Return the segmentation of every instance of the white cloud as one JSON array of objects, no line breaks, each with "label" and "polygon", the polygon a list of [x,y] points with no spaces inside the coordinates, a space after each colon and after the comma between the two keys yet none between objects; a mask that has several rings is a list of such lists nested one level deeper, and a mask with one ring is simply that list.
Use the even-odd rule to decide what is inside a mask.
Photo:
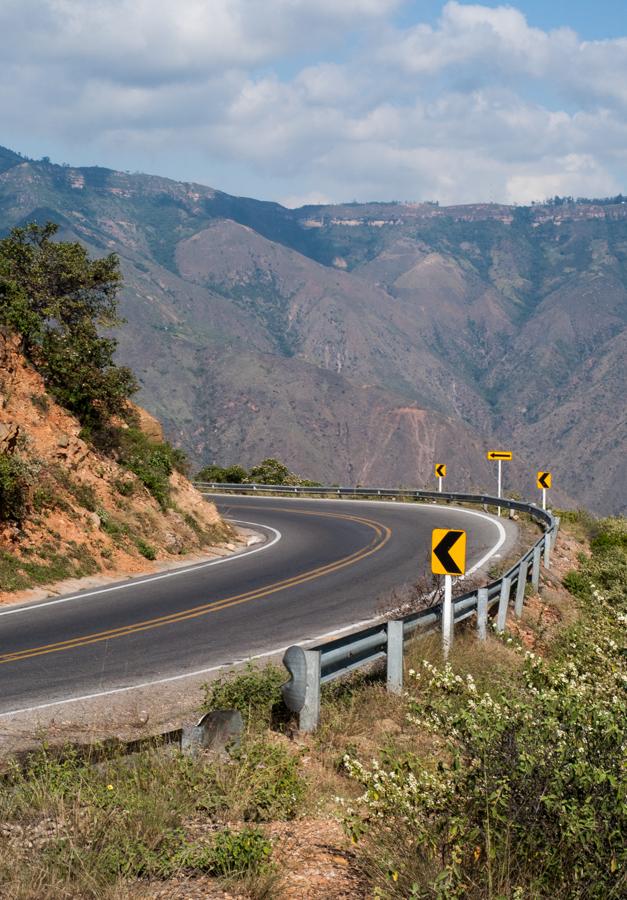
[{"label": "white cloud", "polygon": [[284,0],[103,0],[3,0],[0,10],[0,43],[4,59],[21,58],[27,45],[31,58],[55,62],[94,75],[125,83],[142,80],[152,83],[176,79],[188,80],[206,72],[271,62],[305,47],[311,49],[336,39],[338,28],[344,27],[357,17],[364,22],[376,19],[390,12],[397,4],[396,0]]},{"label": "white cloud", "polygon": [[92,159],[103,153],[120,168],[164,169],[175,176],[182,151],[194,148],[197,180],[210,180],[216,166],[229,167],[232,191],[287,198],[286,202],[357,199],[436,199],[452,203],[484,199],[526,202],[557,193],[596,195],[624,190],[627,165],[627,38],[587,42],[567,27],[548,32],[531,26],[517,7],[447,2],[436,25],[395,26],[393,15],[400,0],[182,0],[178,4],[155,0],[5,0],[0,4],[0,44],[5,62],[0,97],[5,144],[24,135],[42,143],[41,153],[48,153],[47,142],[73,149],[89,146]]}]

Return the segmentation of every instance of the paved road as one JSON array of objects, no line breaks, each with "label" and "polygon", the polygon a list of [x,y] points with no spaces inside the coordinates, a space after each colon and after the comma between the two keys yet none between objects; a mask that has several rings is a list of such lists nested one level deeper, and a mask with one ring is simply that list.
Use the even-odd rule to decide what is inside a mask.
[{"label": "paved road", "polygon": [[262,549],[208,565],[203,564],[45,602],[0,611],[0,713],[137,684],[231,662],[316,637],[372,616],[378,609],[381,594],[425,571],[433,527],[451,527],[467,529],[469,560],[475,564],[487,554],[503,551],[504,529],[494,518],[470,510],[409,504],[223,496],[214,497],[223,516],[258,525],[268,538]]}]

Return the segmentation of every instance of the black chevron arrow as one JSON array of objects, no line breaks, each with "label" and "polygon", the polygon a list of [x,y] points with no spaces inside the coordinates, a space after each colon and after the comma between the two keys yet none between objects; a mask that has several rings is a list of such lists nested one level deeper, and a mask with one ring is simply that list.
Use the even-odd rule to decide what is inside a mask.
[{"label": "black chevron arrow", "polygon": [[547,472],[542,472],[544,473],[539,473],[538,477],[538,481],[540,485],[544,488],[549,488],[549,486],[546,481],[547,477],[549,477],[551,473]]},{"label": "black chevron arrow", "polygon": [[440,477],[444,477],[444,475],[443,468],[444,468],[443,464],[438,464],[436,468],[437,475]]},{"label": "black chevron arrow", "polygon": [[433,550],[433,552],[445,570],[450,574],[462,574],[462,571],[457,564],[451,557],[449,552],[456,542],[465,533],[462,531],[449,531],[442,539],[439,543]]}]

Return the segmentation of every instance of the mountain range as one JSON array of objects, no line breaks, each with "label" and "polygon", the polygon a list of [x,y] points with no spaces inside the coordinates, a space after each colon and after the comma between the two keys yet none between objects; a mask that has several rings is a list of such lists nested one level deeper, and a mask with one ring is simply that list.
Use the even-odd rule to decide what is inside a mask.
[{"label": "mountain range", "polygon": [[57,221],[62,239],[79,239],[95,254],[118,253],[125,278],[120,310],[128,321],[118,332],[120,361],[131,365],[142,383],[138,401],[164,422],[167,437],[187,451],[194,464],[253,464],[266,456],[278,456],[301,475],[331,483],[434,486],[433,463],[448,463],[448,489],[494,489],[496,473],[485,452],[492,446],[514,451],[514,461],[506,468],[506,488],[534,497],[536,469],[553,471],[555,501],[607,513],[625,512],[627,480],[623,463],[626,441],[627,199],[579,201],[560,199],[523,208],[488,203],[444,208],[432,203],[382,203],[286,208],[274,203],[235,197],[201,185],[95,167],[78,168],[31,160],[0,147],[0,232],[30,221]]}]

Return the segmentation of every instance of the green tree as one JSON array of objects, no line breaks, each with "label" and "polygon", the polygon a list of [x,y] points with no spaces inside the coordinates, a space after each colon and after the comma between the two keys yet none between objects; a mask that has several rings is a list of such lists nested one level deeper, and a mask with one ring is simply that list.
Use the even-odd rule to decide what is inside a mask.
[{"label": "green tree", "polygon": [[266,458],[250,470],[247,480],[250,483],[258,483],[279,485],[286,484],[293,484],[297,483],[297,479],[289,470],[286,465],[274,458]]},{"label": "green tree", "polygon": [[209,465],[202,468],[196,475],[196,480],[201,481],[217,483],[238,484],[244,483],[248,477],[248,473],[242,466],[236,465],[225,467],[214,465]]},{"label": "green tree", "polygon": [[57,224],[49,223],[44,226],[33,224],[13,229],[9,236],[0,242],[0,322],[20,334],[23,352],[42,374],[51,393],[85,425],[91,427],[103,425],[114,412],[123,415],[128,411],[126,401],[138,387],[129,368],[116,366],[113,357],[117,344],[113,338],[100,336],[99,329],[112,327],[122,323],[117,314],[117,295],[121,282],[118,257],[114,254],[92,261],[81,243],[53,241],[58,229]]}]

